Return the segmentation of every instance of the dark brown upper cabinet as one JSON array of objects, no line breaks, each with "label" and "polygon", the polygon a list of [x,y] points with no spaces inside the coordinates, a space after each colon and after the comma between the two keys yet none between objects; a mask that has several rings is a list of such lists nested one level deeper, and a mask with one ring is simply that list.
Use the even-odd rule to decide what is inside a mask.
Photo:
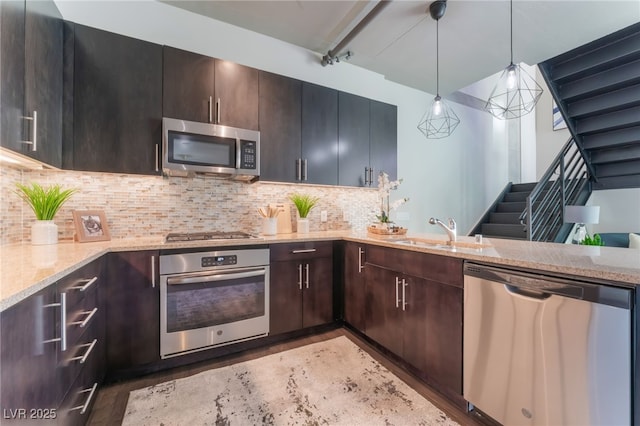
[{"label": "dark brown upper cabinet", "polygon": [[[71,99],[72,109],[65,105],[65,111],[72,111],[73,135],[65,134],[64,144],[65,168],[90,171],[143,174],[160,174],[159,162],[162,120],[162,46],[144,41],[76,24],[67,28],[65,45],[74,47],[65,49],[65,99]],[[74,71],[67,70],[72,62]],[[72,44],[67,38],[73,38]],[[69,97],[67,91],[72,91]]]},{"label": "dark brown upper cabinet", "polygon": [[305,82],[302,86],[302,158],[299,166],[300,170],[301,180],[306,183],[336,185],[338,184],[338,91],[333,89]]},{"label": "dark brown upper cabinet", "polygon": [[259,130],[259,73],[256,69],[167,46],[165,45],[163,63],[163,116],[191,121],[212,123],[253,130]]},{"label": "dark brown upper cabinet", "polygon": [[377,177],[380,172],[385,172],[394,180],[397,174],[397,106],[372,100],[351,94],[340,92],[339,97],[339,186],[377,186]]},{"label": "dark brown upper cabinet", "polygon": [[298,80],[279,75],[261,71],[259,83],[259,115],[261,150],[260,179],[266,181],[295,182],[300,180],[298,167],[301,156],[301,101],[302,83]]},{"label": "dark brown upper cabinet", "polygon": [[0,1],[0,106],[2,110],[0,127],[1,146],[56,167],[62,167],[62,141],[63,35],[63,20],[53,1],[22,1]]}]

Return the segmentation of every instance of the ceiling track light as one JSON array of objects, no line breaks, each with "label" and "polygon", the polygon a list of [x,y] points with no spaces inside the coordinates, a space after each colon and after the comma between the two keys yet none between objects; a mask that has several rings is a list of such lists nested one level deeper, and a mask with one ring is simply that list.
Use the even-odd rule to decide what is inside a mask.
[{"label": "ceiling track light", "polygon": [[328,55],[324,55],[321,62],[322,66],[330,65],[334,65],[334,63],[338,63],[342,61],[342,60],[346,60],[347,61],[353,57],[354,55],[351,51],[347,51],[347,52],[341,55],[336,56],[332,57]]},{"label": "ceiling track light", "polygon": [[439,93],[439,19],[443,17],[446,10],[446,0],[437,0],[429,5],[429,12],[431,16],[436,22],[436,73],[437,93],[430,107],[423,116],[417,128],[429,139],[440,139],[450,136],[459,124],[460,120],[453,110],[449,106],[441,97]]},{"label": "ceiling track light", "polygon": [[508,119],[517,118],[527,114],[533,111],[543,92],[541,86],[536,82],[535,78],[531,76],[519,65],[513,64],[513,1],[510,0],[510,63],[502,73],[490,95],[485,105],[485,109],[496,118],[501,119]]}]

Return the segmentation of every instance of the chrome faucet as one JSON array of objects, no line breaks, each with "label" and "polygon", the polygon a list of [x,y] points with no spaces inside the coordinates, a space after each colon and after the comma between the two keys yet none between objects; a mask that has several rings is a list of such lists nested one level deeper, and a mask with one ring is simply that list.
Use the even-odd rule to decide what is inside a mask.
[{"label": "chrome faucet", "polygon": [[446,231],[449,238],[450,242],[454,242],[457,240],[456,223],[453,218],[448,218],[449,226],[448,226],[440,220],[433,217],[429,219],[429,223],[433,225],[439,225]]}]

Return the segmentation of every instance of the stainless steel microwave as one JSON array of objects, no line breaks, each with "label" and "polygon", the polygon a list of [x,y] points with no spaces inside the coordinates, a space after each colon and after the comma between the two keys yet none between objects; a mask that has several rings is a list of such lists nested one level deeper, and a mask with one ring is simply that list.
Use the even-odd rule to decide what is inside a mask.
[{"label": "stainless steel microwave", "polygon": [[163,118],[163,173],[169,176],[191,176],[197,173],[222,176],[237,180],[251,182],[257,179],[260,173],[260,133],[256,131],[206,123],[194,122],[169,118]]}]

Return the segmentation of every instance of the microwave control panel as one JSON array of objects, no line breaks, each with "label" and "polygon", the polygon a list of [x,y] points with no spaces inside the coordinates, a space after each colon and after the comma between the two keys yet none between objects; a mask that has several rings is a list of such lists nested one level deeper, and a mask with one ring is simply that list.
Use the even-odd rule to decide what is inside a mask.
[{"label": "microwave control panel", "polygon": [[252,141],[240,140],[240,169],[256,169],[257,155],[256,142]]}]

